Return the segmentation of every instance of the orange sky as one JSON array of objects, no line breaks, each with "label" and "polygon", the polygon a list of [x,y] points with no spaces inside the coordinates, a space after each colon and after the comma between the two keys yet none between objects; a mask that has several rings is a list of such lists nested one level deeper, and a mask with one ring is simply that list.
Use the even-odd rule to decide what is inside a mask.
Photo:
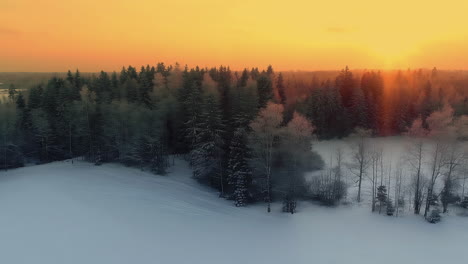
[{"label": "orange sky", "polygon": [[123,65],[153,64],[158,61],[204,66],[229,65],[235,69],[272,64],[277,70],[313,70],[340,69],[346,64],[353,68],[431,68],[435,66],[444,69],[468,69],[468,0],[395,0],[387,1],[365,0],[293,0],[285,1],[263,0],[163,0],[0,0],[0,71],[62,71],[78,68],[82,71],[117,70]]}]

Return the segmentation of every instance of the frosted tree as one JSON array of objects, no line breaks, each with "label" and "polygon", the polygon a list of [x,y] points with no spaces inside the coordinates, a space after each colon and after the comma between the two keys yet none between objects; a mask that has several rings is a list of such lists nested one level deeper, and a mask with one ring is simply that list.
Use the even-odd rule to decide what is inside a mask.
[{"label": "frosted tree", "polygon": [[427,135],[428,135],[429,131],[423,127],[423,120],[420,118],[416,118],[418,119],[414,120],[410,127],[408,129],[406,133],[406,135],[408,135],[414,137],[423,137]]},{"label": "frosted tree", "polygon": [[294,213],[295,209],[296,197],[295,191],[299,170],[299,163],[301,158],[307,153],[311,151],[311,147],[312,135],[314,128],[310,122],[303,116],[295,112],[291,121],[287,125],[283,133],[284,143],[287,145],[288,161],[290,163],[291,171],[288,175],[289,177],[289,186],[286,195],[286,212]]},{"label": "frosted tree", "polygon": [[457,138],[463,140],[468,140],[468,115],[464,115],[459,117],[454,121],[454,127]]},{"label": "frosted tree", "polygon": [[442,110],[434,112],[428,117],[427,116],[426,122],[428,126],[429,130],[429,135],[432,137],[454,137],[457,129],[453,125],[453,117],[454,111],[450,105],[446,104]]},{"label": "frosted tree", "polygon": [[268,103],[267,108],[262,109],[256,119],[251,122],[250,127],[252,130],[252,135],[250,140],[255,160],[258,165],[259,170],[264,179],[265,184],[264,185],[265,200],[267,204],[267,211],[270,212],[271,210],[270,206],[271,202],[271,179],[273,164],[273,157],[275,150],[275,142],[278,138],[281,130],[280,128],[283,121],[283,114],[284,108],[281,104]]}]

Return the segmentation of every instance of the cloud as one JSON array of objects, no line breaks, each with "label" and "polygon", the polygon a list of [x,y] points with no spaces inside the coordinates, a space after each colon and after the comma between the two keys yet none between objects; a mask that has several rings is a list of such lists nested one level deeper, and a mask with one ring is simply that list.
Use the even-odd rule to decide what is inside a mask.
[{"label": "cloud", "polygon": [[16,36],[20,34],[22,33],[18,30],[6,28],[0,27],[0,36]]}]

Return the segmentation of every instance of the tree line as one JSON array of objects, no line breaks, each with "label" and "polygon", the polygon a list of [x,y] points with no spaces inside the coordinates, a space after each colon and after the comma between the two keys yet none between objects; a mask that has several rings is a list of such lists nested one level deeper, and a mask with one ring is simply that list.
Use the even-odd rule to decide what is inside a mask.
[{"label": "tree line", "polygon": [[[437,71],[433,70],[428,80],[420,72],[399,73],[394,82],[401,84],[399,96],[405,100],[388,100],[386,96],[382,74],[378,72],[365,72],[359,79],[346,67],[334,80],[313,78],[309,84],[289,73],[276,73],[271,66],[261,71],[257,68],[237,72],[223,66],[212,68],[191,68],[159,63],[154,66],[143,66],[138,70],[130,65],[119,72],[93,74],[85,77],[77,70],[73,74],[70,70],[65,77],[54,77],[25,91],[18,92],[12,87],[6,100],[0,103],[1,135],[1,168],[6,169],[22,166],[26,163],[41,163],[81,157],[98,165],[109,161],[150,170],[157,174],[166,174],[171,165],[171,157],[178,155],[184,157],[193,169],[193,177],[219,191],[221,197],[233,200],[236,206],[243,206],[251,202],[264,201],[269,212],[273,200],[283,200],[283,211],[294,213],[297,199],[311,197],[327,204],[334,204],[346,195],[341,169],[332,172],[320,182],[320,192],[311,193],[309,184],[304,178],[304,172],[322,169],[324,164],[320,156],[313,152],[311,146],[313,137],[323,138],[346,137],[358,128],[368,129],[372,135],[383,135],[405,131],[417,120],[421,120],[422,128],[428,128],[427,119],[431,113],[441,108],[443,103],[435,97],[432,83],[437,83]],[[463,102],[452,102],[463,113]],[[398,113],[389,114],[398,108]]]}]

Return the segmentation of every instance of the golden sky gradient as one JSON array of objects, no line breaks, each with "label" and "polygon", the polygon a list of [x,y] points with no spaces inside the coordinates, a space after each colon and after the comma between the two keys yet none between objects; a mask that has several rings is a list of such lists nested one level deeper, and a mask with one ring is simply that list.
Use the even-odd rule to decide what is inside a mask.
[{"label": "golden sky gradient", "polygon": [[205,66],[229,65],[235,69],[255,66],[264,67],[269,64],[280,70],[316,70],[339,69],[349,64],[350,68],[417,68],[468,69],[468,0],[397,0],[387,1],[365,0],[293,0],[285,1],[263,0],[163,0],[0,0],[0,71],[64,71],[78,68],[82,71],[119,70],[122,65],[153,64],[158,61]]}]

